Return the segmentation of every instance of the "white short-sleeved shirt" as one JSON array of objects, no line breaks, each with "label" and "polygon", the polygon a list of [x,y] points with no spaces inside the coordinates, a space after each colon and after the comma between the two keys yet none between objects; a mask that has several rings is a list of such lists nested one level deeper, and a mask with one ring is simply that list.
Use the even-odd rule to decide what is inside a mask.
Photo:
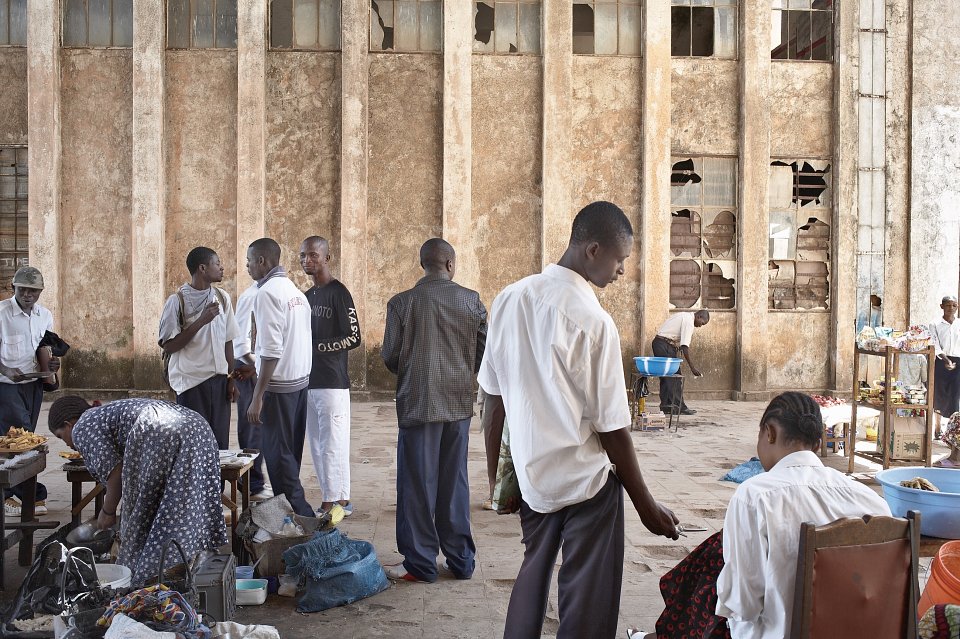
[{"label": "white short-sleeved shirt", "polygon": [[936,321],[931,323],[928,327],[935,350],[936,355],[944,354],[951,357],[960,357],[960,319],[956,319],[951,324],[941,317]]},{"label": "white short-sleeved shirt", "polygon": [[535,511],[547,514],[594,497],[606,482],[612,466],[597,434],[627,427],[630,423],[619,337],[611,316],[604,311],[588,281],[574,271],[557,265],[548,265],[541,274],[530,276],[504,289],[493,302],[485,352],[478,376],[479,385],[489,394],[502,396],[510,429],[511,451],[523,500]]},{"label": "white short-sleeved shirt", "polygon": [[[214,320],[202,327],[184,347],[171,355],[168,368],[170,386],[178,395],[217,375],[226,375],[229,370],[224,349],[226,342],[237,339],[239,332],[229,294],[221,289],[225,302],[219,314]],[[184,298],[183,328],[197,319],[207,305],[219,299],[213,287],[205,290],[198,290],[185,283],[179,290]],[[178,296],[174,294],[167,299],[161,315],[158,341],[162,344],[181,333]]]},{"label": "white short-sleeved shirt", "polygon": [[822,526],[844,517],[860,517],[866,514],[890,516],[890,510],[885,500],[871,489],[822,464],[818,456],[809,450],[784,456],[770,471],[749,479],[739,486],[729,504],[723,528],[723,548],[724,566],[717,580],[718,601],[716,614],[727,618],[733,639],[784,639],[791,627],[801,523],[809,521]]},{"label": "white short-sleeved shirt", "polygon": [[236,307],[236,319],[240,335],[234,341],[234,355],[236,359],[253,353],[252,337],[254,325],[253,316],[257,293],[259,289],[255,281],[238,296]]},{"label": "white short-sleeved shirt", "polygon": [[662,324],[658,330],[657,335],[675,341],[681,346],[690,346],[692,340],[694,329],[694,313],[683,312],[673,314]]},{"label": "white short-sleeved shirt", "polygon": [[[20,369],[23,373],[38,372],[38,362],[36,356],[36,351],[46,331],[53,329],[52,315],[49,310],[37,303],[29,314],[22,310],[14,297],[0,301],[0,362],[7,367]],[[0,373],[0,383],[15,383]],[[37,380],[28,380],[20,383],[32,383]]]}]

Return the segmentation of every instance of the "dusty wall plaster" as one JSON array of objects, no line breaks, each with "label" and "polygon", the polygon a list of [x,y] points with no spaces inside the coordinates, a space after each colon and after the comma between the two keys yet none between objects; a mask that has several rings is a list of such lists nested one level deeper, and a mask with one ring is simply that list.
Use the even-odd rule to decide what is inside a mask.
[{"label": "dusty wall plaster", "polygon": [[0,111],[3,115],[0,119],[0,145],[21,145],[27,143],[27,48],[0,48],[0,87],[4,87],[0,94]]}]

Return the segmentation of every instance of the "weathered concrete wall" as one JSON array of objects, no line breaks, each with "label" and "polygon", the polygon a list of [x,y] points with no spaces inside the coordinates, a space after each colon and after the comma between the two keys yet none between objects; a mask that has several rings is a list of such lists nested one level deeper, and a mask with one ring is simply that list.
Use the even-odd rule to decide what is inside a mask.
[{"label": "weathered concrete wall", "polygon": [[27,48],[12,48],[0,48],[0,88],[0,111],[3,115],[0,119],[0,145],[21,145],[27,143],[27,120],[28,114],[27,103]]},{"label": "weathered concrete wall", "polygon": [[672,59],[671,68],[671,107],[672,147],[675,152],[688,153],[707,153],[713,155],[732,155],[737,153],[738,123],[738,73],[737,62],[732,60],[690,59]]},{"label": "weathered concrete wall", "polygon": [[166,83],[167,187],[166,249],[166,298],[177,286],[190,279],[185,264],[186,254],[196,246],[207,246],[218,252],[225,270],[223,286],[235,299],[237,260],[234,254],[236,241],[237,141],[237,101],[236,52],[216,50],[167,51],[165,73]]},{"label": "weathered concrete wall", "polygon": [[942,4],[931,0],[919,0],[914,3],[913,45],[912,140],[910,235],[911,260],[910,281],[910,317],[912,321],[929,321],[938,315],[939,301],[943,295],[957,293],[960,247],[960,147],[957,143],[960,129],[960,84],[956,81],[960,56],[960,41],[954,36],[960,28],[960,13],[944,10]]},{"label": "weathered concrete wall", "polygon": [[510,57],[506,56],[474,55],[472,63],[473,116],[472,121],[472,201],[474,242],[478,248],[479,292],[488,306],[499,291],[509,284],[541,269],[541,175],[542,157],[541,134],[542,66],[540,58],[528,56]]},{"label": "weathered concrete wall", "polygon": [[282,262],[303,290],[311,285],[299,266],[298,252],[301,241],[309,235],[321,235],[330,241],[334,257],[332,267],[335,274],[339,276],[340,196],[340,70],[338,54],[295,52],[269,52],[267,57],[266,194],[266,234],[278,241],[282,248]]},{"label": "weathered concrete wall", "polygon": [[419,264],[419,248],[425,240],[440,234],[442,229],[441,191],[442,181],[442,58],[434,55],[394,54],[371,54],[369,83],[368,246],[368,277],[365,302],[367,306],[363,338],[370,352],[368,359],[368,387],[385,389],[394,387],[393,376],[386,371],[379,356],[387,302],[393,295],[414,285],[422,274]]},{"label": "weathered concrete wall", "polygon": [[770,312],[767,317],[768,347],[767,389],[802,390],[823,390],[829,388],[829,365],[830,355],[823,346],[829,343],[830,331],[830,314],[822,312]]},{"label": "weathered concrete wall", "polygon": [[694,378],[685,365],[685,393],[692,395],[703,393],[707,396],[727,399],[731,396],[728,391],[736,387],[736,370],[735,366],[737,346],[736,340],[737,322],[736,312],[713,312],[709,324],[695,330],[691,348],[692,358],[705,377],[698,379]]},{"label": "weathered concrete wall", "polygon": [[797,63],[773,61],[770,66],[771,139],[771,155],[775,157],[828,158],[832,156],[833,81],[833,65],[824,63]]},{"label": "weathered concrete wall", "polygon": [[571,139],[577,171],[570,176],[572,205],[568,218],[566,240],[575,213],[588,203],[598,200],[608,200],[620,206],[628,216],[636,232],[633,252],[625,267],[625,276],[616,283],[598,291],[601,303],[612,314],[620,332],[623,349],[629,357],[643,354],[648,346],[640,344],[640,322],[642,310],[639,306],[641,274],[640,245],[645,240],[640,232],[642,133],[642,62],[639,58],[574,56],[572,88],[572,130]]},{"label": "weathered concrete wall", "polygon": [[122,389],[132,386],[133,326],[130,273],[132,266],[130,247],[131,228],[132,132],[132,52],[128,50],[107,50],[63,49],[61,53],[62,182],[61,219],[63,237],[70,239],[61,243],[61,259],[67,267],[62,269],[63,300],[61,325],[57,329],[71,345],[64,383],[69,387]]}]

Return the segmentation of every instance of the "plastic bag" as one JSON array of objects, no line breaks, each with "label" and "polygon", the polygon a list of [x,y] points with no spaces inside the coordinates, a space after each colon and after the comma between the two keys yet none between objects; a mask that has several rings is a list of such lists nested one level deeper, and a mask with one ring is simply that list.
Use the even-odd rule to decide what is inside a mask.
[{"label": "plastic bag", "polygon": [[297,576],[306,582],[305,592],[298,602],[297,610],[301,612],[316,612],[343,605],[371,596],[387,589],[390,585],[372,546],[369,542],[349,539],[337,529],[317,532],[310,541],[288,549],[282,554],[287,574]]},{"label": "plastic bag", "polygon": [[517,477],[510,449],[510,437],[508,425],[505,419],[502,433],[500,450],[497,468],[497,474],[492,496],[492,507],[500,514],[509,514],[518,510],[521,496]]}]

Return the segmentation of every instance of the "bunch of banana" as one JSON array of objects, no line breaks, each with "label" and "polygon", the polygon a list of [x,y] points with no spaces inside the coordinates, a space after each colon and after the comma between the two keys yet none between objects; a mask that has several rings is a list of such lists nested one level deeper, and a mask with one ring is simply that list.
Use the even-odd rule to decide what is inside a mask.
[{"label": "bunch of banana", "polygon": [[11,427],[5,436],[0,437],[0,448],[16,451],[23,451],[28,450],[46,442],[47,438],[17,427]]},{"label": "bunch of banana", "polygon": [[935,492],[940,492],[936,486],[926,479],[921,477],[916,477],[912,479],[901,481],[900,485],[904,487]]}]

